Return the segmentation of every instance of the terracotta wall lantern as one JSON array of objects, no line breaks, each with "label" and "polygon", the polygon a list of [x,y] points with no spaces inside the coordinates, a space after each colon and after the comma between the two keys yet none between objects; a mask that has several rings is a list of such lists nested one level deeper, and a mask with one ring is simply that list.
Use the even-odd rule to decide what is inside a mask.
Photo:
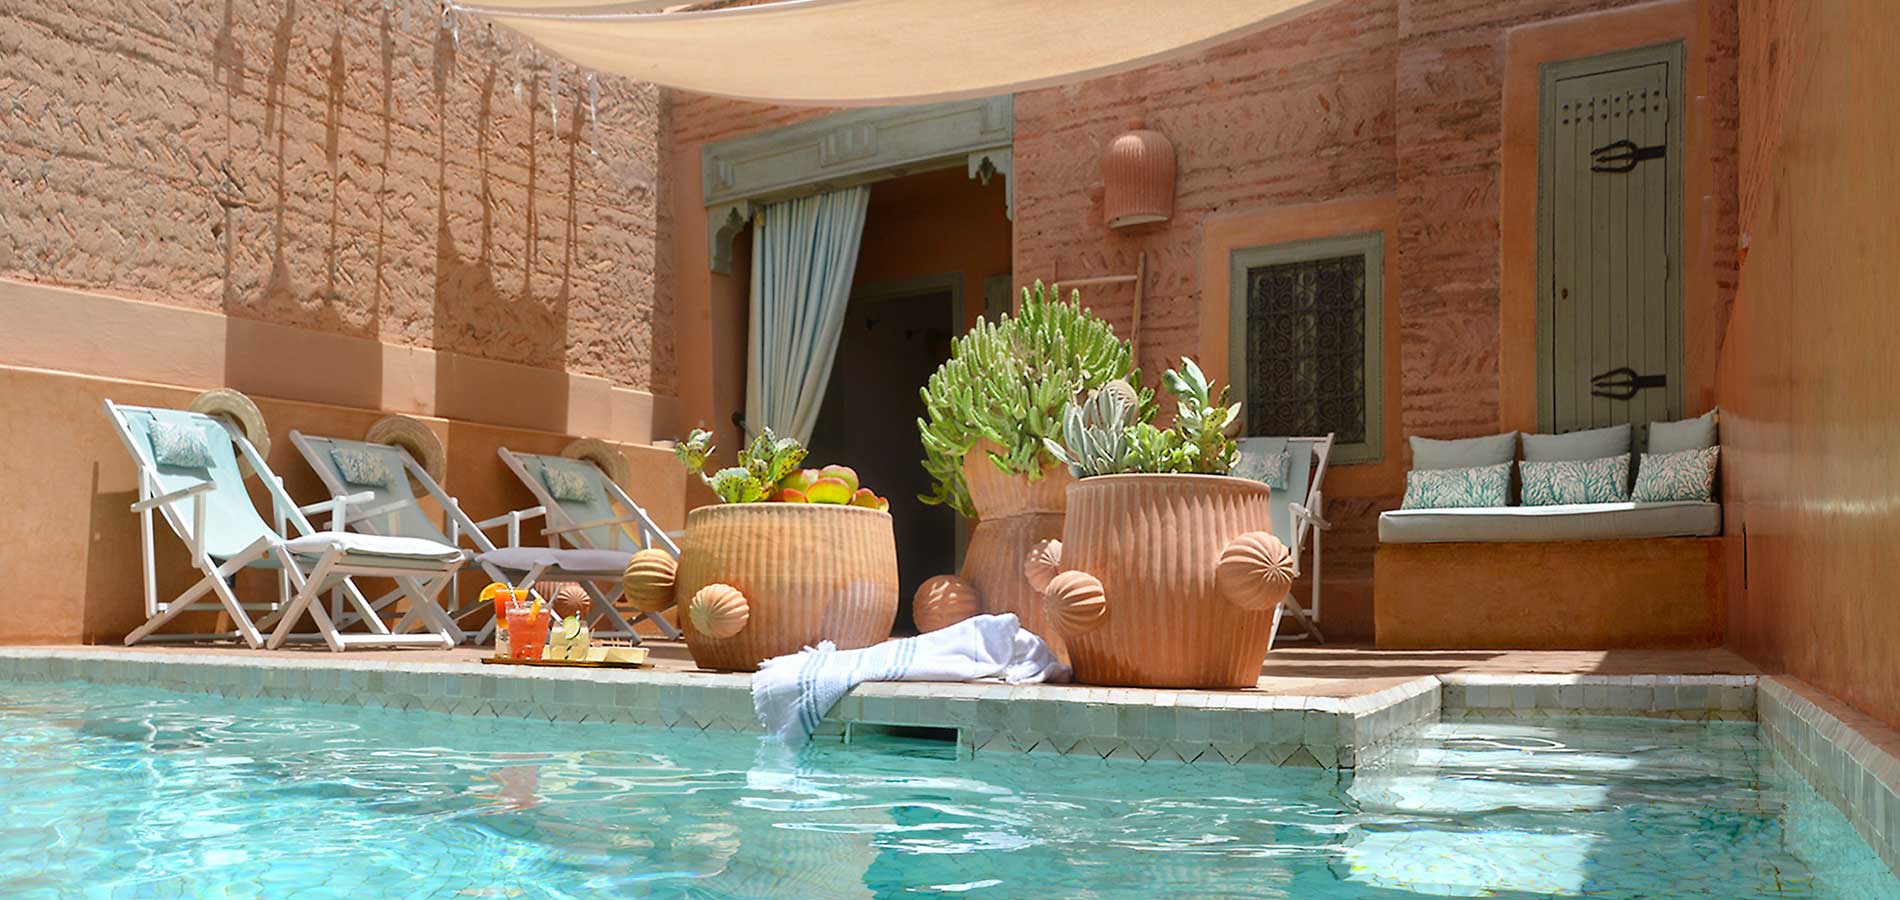
[{"label": "terracotta wall lantern", "polygon": [[1176,165],[1175,151],[1170,141],[1159,132],[1145,129],[1140,121],[1130,122],[1129,130],[1113,139],[1108,145],[1103,160],[1104,196],[1104,217],[1110,227],[1117,228],[1169,220],[1172,214]]}]

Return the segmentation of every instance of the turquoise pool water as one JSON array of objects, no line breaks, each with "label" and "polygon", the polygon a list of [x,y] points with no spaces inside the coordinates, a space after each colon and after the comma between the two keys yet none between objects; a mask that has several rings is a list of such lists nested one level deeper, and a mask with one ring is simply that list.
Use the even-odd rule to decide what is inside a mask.
[{"label": "turquoise pool water", "polygon": [[556,725],[277,702],[241,702],[141,689],[70,684],[8,684],[0,692],[0,898],[279,898],[932,897],[1240,897],[1393,900],[1416,897],[1897,898],[1900,886],[1838,813],[1760,746],[1753,725],[1702,726],[1627,720],[1434,726],[1382,765],[1344,779],[1321,771],[1132,764],[1034,756],[941,760],[929,744],[891,739],[878,748],[815,750],[790,765],[761,753],[755,740],[609,725]]}]

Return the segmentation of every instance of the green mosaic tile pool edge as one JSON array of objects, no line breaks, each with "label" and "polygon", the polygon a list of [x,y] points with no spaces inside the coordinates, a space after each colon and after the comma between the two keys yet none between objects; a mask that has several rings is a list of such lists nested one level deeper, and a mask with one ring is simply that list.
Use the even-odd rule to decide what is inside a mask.
[{"label": "green mosaic tile pool edge", "polygon": [[[1347,699],[1240,692],[1202,692],[1045,685],[882,683],[862,685],[833,709],[813,740],[841,742],[850,723],[954,729],[964,752],[1050,753],[1167,762],[1286,765],[1349,769],[1372,762],[1407,730],[1445,717],[1592,713],[1683,718],[1753,718],[1754,678],[1747,676],[1453,676],[1422,676],[1385,690]],[[476,715],[619,723],[756,734],[747,676],[738,674],[485,667],[474,664],[214,656],[0,647],[0,678],[140,684],[182,691]]]},{"label": "green mosaic tile pool edge", "polygon": [[1888,730],[1873,721],[1850,722],[1807,695],[1826,696],[1798,680],[1784,676],[1763,676],[1758,689],[1759,717],[1764,741],[1823,796],[1836,806],[1891,870],[1900,875],[1900,759],[1874,742],[1861,728]]}]

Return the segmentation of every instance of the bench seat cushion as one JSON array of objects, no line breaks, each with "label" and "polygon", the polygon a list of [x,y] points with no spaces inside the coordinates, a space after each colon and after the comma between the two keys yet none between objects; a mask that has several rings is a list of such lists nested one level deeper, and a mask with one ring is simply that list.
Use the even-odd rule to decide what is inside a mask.
[{"label": "bench seat cushion", "polygon": [[1395,510],[1382,513],[1379,522],[1380,543],[1425,543],[1471,541],[1499,542],[1609,540],[1688,536],[1712,536],[1720,534],[1722,519],[1720,503],[1682,501],[1647,503],[1624,502],[1541,506]]}]

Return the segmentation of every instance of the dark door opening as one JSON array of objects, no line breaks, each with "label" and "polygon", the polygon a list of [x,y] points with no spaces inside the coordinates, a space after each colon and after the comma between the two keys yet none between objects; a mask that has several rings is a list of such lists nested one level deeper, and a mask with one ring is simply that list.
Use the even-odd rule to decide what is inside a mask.
[{"label": "dark door opening", "polygon": [[830,380],[809,447],[812,464],[844,463],[856,469],[862,483],[890,501],[898,553],[900,588],[899,633],[915,633],[910,611],[911,598],[924,579],[956,570],[957,516],[949,508],[923,504],[917,496],[931,492],[931,479],[922,467],[923,449],[915,422],[926,414],[919,390],[949,355],[951,338],[961,331],[960,275],[927,278],[911,284],[861,290],[850,301]]}]

